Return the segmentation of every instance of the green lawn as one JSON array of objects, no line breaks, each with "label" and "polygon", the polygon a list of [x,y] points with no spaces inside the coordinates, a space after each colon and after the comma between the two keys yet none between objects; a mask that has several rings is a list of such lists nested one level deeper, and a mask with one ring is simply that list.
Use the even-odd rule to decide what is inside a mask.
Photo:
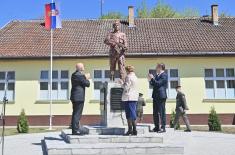
[{"label": "green lawn", "polygon": [[[234,134],[235,134],[235,126],[233,127],[222,127],[222,129],[221,133]],[[209,127],[207,126],[193,126],[191,127],[193,131],[204,131],[209,132]],[[184,130],[187,128],[183,127],[179,130]]]},{"label": "green lawn", "polygon": [[[61,131],[63,129],[65,128],[53,128],[53,130],[51,131],[46,129],[49,129],[45,127],[46,128],[42,127],[44,128],[31,128],[29,129],[29,133],[39,133],[52,132]],[[17,135],[20,133],[18,133],[16,128],[6,128],[5,131],[5,135],[8,136],[13,135]],[[0,129],[0,133],[2,133],[2,129]]]},{"label": "green lawn", "polygon": [[[51,131],[47,130],[49,128],[45,127],[40,127],[42,128],[31,128],[29,129],[29,133],[38,133],[53,132],[60,131],[65,128],[62,127],[54,128],[55,129]],[[8,136],[13,135],[17,135],[20,133],[18,133],[16,128],[6,128],[5,131],[5,135]],[[221,133],[235,134],[235,126],[233,127],[222,127],[222,129]],[[207,130],[209,130],[208,126],[193,126],[191,127],[193,131],[201,131],[210,132]],[[185,130],[185,127],[181,127],[180,131],[181,130]],[[2,131],[2,129],[0,129],[0,134]]]}]

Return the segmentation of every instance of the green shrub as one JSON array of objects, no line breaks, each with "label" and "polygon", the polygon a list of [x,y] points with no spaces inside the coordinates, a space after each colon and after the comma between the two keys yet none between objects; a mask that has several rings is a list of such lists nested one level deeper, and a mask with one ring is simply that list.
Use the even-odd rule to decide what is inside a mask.
[{"label": "green shrub", "polygon": [[[174,128],[174,124],[175,116],[176,114],[174,110],[173,109],[170,117],[170,128]],[[179,121],[176,126],[176,129],[180,129],[180,126]]]},{"label": "green shrub", "polygon": [[211,107],[210,113],[208,119],[209,132],[210,131],[220,131],[222,130],[220,121],[218,117],[218,113],[217,115],[214,105],[213,107]]},{"label": "green shrub", "polygon": [[18,119],[17,125],[17,129],[18,133],[28,133],[29,129],[28,120],[25,113],[24,109],[23,108]]}]

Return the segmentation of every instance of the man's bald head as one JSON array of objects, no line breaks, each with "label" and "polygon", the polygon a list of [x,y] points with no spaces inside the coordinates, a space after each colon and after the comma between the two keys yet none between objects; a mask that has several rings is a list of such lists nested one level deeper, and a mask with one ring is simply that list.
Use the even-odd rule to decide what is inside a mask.
[{"label": "man's bald head", "polygon": [[84,71],[84,64],[82,63],[77,63],[76,66],[76,70],[81,72]]}]

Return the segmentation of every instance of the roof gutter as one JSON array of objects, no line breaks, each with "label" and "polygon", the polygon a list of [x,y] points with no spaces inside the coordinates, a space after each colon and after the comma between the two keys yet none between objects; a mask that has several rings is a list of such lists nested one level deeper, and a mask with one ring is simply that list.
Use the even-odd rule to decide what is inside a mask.
[{"label": "roof gutter", "polygon": [[[200,52],[196,53],[194,52],[190,52],[183,54],[177,54],[176,52],[172,52],[170,53],[160,53],[156,54],[150,53],[129,53],[125,56],[128,58],[141,58],[146,57],[144,58],[153,57],[217,57],[221,56],[228,57],[235,57],[235,52]],[[108,54],[103,54],[97,55],[98,54],[94,55],[56,55],[52,57],[55,59],[85,59],[102,58],[108,58]],[[9,56],[8,57],[2,56],[4,57],[0,57],[0,60],[39,60],[43,60],[51,58],[48,56],[19,56],[15,57]]]}]

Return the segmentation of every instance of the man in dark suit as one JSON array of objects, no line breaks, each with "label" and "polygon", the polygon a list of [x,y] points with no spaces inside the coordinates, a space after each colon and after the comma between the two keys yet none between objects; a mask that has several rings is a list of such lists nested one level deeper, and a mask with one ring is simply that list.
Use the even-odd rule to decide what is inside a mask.
[{"label": "man in dark suit", "polygon": [[[148,77],[150,84],[153,88],[152,99],[153,97],[153,116],[155,128],[152,130],[155,132],[166,132],[165,127],[166,123],[166,119],[165,104],[167,97],[166,88],[167,90],[168,77],[166,72],[165,71],[165,66],[162,62],[161,64],[158,64],[156,68],[156,73],[158,73],[154,76],[153,74],[149,74]],[[161,123],[161,128],[160,130],[159,121],[159,115],[160,113]]]},{"label": "man in dark suit", "polygon": [[80,128],[80,120],[81,118],[84,105],[85,97],[85,88],[90,86],[89,77],[90,79],[90,74],[84,74],[84,66],[82,63],[78,63],[76,66],[76,71],[72,74],[71,81],[72,85],[71,94],[70,100],[71,100],[73,105],[72,124],[72,133],[73,135],[77,135],[82,134]]}]

